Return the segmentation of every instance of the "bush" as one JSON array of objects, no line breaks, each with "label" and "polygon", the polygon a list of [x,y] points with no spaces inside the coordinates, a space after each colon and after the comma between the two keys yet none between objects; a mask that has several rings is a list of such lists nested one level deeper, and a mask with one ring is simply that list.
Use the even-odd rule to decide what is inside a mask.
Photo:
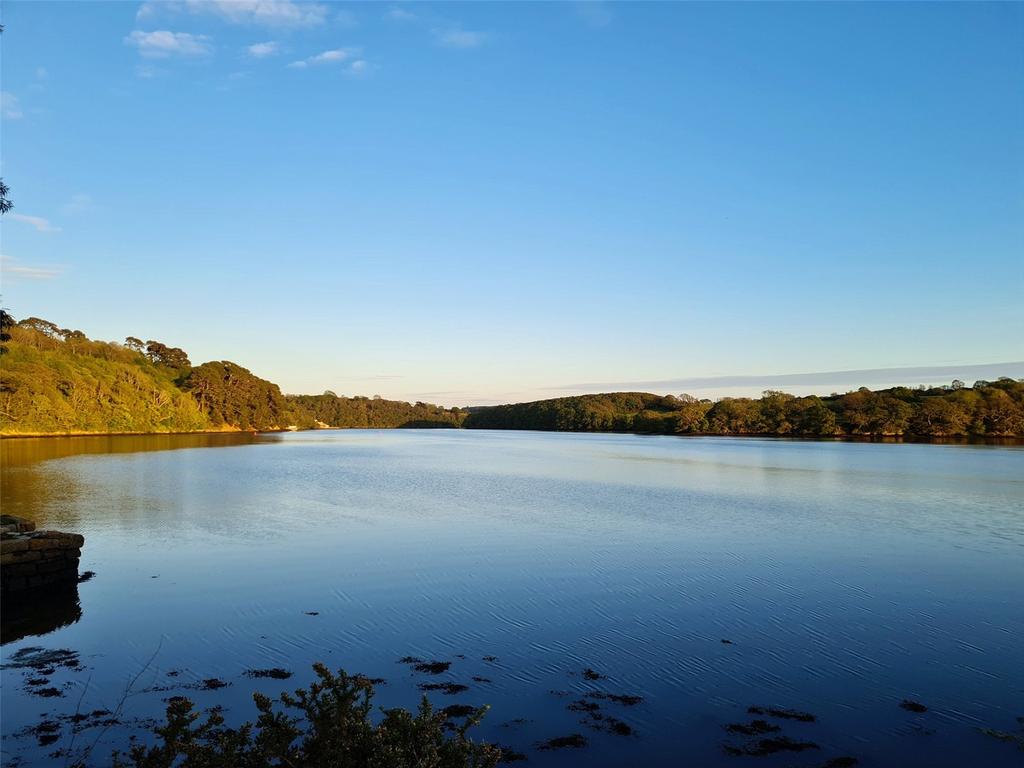
[{"label": "bush", "polygon": [[424,696],[415,715],[402,708],[381,710],[384,716],[376,726],[371,720],[373,683],[361,676],[349,676],[343,670],[334,675],[323,664],[315,664],[317,680],[307,689],[281,694],[277,708],[270,698],[259,693],[253,696],[260,715],[255,724],[247,723],[238,728],[227,728],[217,709],[208,713],[204,721],[189,700],[181,696],[170,701],[166,713],[166,723],[154,730],[158,740],[154,746],[136,745],[126,754],[114,754],[115,768],[262,768],[270,766],[291,766],[307,768],[493,768],[502,756],[497,745],[469,740],[465,732],[480,722],[488,707],[477,709],[459,726],[452,728],[443,712],[435,712]]}]

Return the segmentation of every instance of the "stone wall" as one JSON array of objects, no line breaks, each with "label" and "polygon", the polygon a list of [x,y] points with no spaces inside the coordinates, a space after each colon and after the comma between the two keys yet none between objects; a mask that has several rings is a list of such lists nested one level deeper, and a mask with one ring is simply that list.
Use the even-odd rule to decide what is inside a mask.
[{"label": "stone wall", "polygon": [[5,596],[31,588],[77,583],[80,551],[84,543],[84,536],[56,531],[37,531],[34,524],[22,518],[3,514],[0,518],[0,588]]}]

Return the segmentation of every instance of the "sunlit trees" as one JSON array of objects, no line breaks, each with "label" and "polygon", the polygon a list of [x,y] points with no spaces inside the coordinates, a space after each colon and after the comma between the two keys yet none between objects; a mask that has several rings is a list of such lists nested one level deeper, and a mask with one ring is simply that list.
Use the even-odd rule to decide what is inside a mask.
[{"label": "sunlit trees", "polygon": [[341,397],[329,391],[321,395],[288,395],[287,399],[294,409],[298,426],[314,426],[320,424],[332,427],[353,428],[436,427],[456,427],[461,425],[464,415],[459,409],[449,409],[423,402],[411,403],[380,398],[352,397]]},{"label": "sunlit trees", "polygon": [[294,423],[295,417],[289,404],[281,393],[277,385],[256,376],[246,369],[229,361],[207,362],[192,369],[182,385],[185,390],[192,394],[215,427],[227,426],[243,429],[269,430],[286,428]]},{"label": "sunlit trees", "polygon": [[761,399],[724,398],[712,404],[686,395],[670,398],[640,393],[618,393],[572,397],[528,403],[473,409],[463,424],[470,428],[527,429],[583,431],[627,431],[656,433],[825,437],[840,436],[893,437],[1024,436],[1024,382],[1005,378],[995,382],[978,381],[973,388],[953,384],[942,387],[894,388],[875,392],[865,388],[842,395],[797,397],[783,392],[767,391]]}]

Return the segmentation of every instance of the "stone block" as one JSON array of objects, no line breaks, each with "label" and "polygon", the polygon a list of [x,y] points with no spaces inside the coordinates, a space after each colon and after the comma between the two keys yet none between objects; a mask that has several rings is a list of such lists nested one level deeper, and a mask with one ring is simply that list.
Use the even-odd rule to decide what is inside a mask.
[{"label": "stone block", "polygon": [[23,550],[25,551],[20,551],[0,554],[0,565],[8,565],[16,563],[36,561],[42,559],[42,553],[38,551]]},{"label": "stone block", "polygon": [[0,540],[0,553],[5,554],[12,552],[16,552],[28,550],[30,547],[30,541],[27,539],[17,538],[19,539],[8,539]]},{"label": "stone block", "polygon": [[[54,531],[33,531],[35,525],[6,515],[2,522],[6,530],[0,534],[0,562],[2,569],[0,580],[4,593],[52,584],[77,582],[80,551],[85,539],[81,535]],[[11,526],[17,527],[20,532],[11,532]]]}]

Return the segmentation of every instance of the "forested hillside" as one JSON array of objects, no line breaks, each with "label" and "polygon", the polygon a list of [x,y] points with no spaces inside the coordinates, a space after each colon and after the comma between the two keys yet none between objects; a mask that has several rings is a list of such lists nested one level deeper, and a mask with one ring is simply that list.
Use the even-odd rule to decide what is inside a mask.
[{"label": "forested hillside", "polygon": [[464,409],[363,397],[340,397],[329,391],[319,395],[283,395],[278,386],[229,361],[209,362],[194,367],[183,349],[127,336],[123,343],[90,340],[84,334],[35,317],[17,321],[4,311],[0,323],[0,432],[11,434],[78,432],[165,432],[211,430],[265,430],[324,427],[386,428],[399,427],[450,427],[676,434],[831,436],[986,437],[1024,437],[1024,382],[1006,378],[967,386],[960,382],[937,388],[895,388],[879,391],[864,390],[824,397],[800,397],[770,390],[759,399],[725,398],[714,402],[690,397],[633,392],[586,395],[510,405]]},{"label": "forested hillside", "polygon": [[208,362],[194,367],[183,349],[128,336],[123,343],[92,341],[80,331],[68,329],[35,317],[16,322],[6,311],[2,317],[0,369],[0,432],[8,434],[60,433],[175,432],[207,430],[269,430],[320,426],[349,427],[458,426],[465,413],[422,403],[410,403],[360,397],[347,398],[328,393],[312,396],[283,396],[278,386],[229,361]]},{"label": "forested hillside", "polygon": [[181,359],[172,362],[144,353],[141,349],[89,340],[79,331],[64,329],[38,318],[30,318],[15,324],[8,314],[4,319],[3,355],[0,359],[0,429],[4,432],[39,433],[60,432],[139,432],[190,431],[210,428],[210,422],[195,400],[177,386],[177,382],[187,369],[180,366]]},{"label": "forested hillside", "polygon": [[301,426],[315,426],[316,422],[324,426],[371,428],[423,427],[459,427],[467,412],[458,408],[449,409],[421,402],[412,403],[360,396],[352,397],[340,397],[330,391],[320,395],[289,395],[288,400],[301,413],[314,423],[304,422]]},{"label": "forested hillside", "polygon": [[993,382],[978,381],[971,388],[957,381],[945,387],[913,389],[902,387],[879,391],[861,390],[840,395],[799,397],[771,390],[758,399],[726,398],[714,402],[683,396],[625,393],[586,395],[518,404],[471,409],[463,424],[464,428],[493,429],[524,429],[566,431],[624,431],[664,434],[783,435],[816,437],[866,436],[959,437],[963,436],[1024,437],[1024,382],[1006,378]]}]

